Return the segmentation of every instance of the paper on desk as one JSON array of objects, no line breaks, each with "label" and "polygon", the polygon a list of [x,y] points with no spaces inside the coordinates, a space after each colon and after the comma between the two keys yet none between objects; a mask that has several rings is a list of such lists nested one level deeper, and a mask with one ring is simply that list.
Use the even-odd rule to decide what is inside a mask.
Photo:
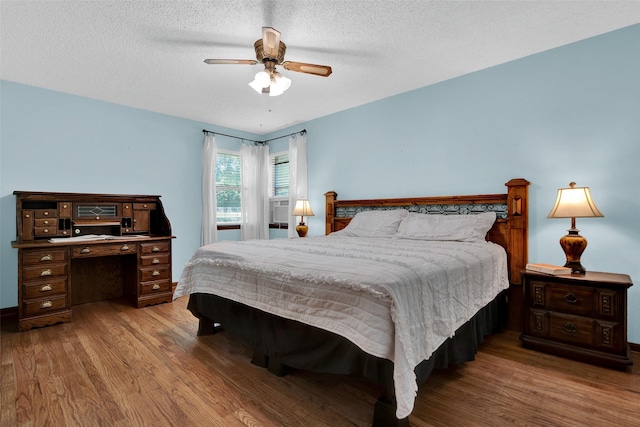
[{"label": "paper on desk", "polygon": [[132,239],[146,237],[142,235],[130,235],[124,236],[108,235],[104,235],[89,234],[85,235],[71,237],[53,238],[49,239],[50,243],[70,242],[75,242],[95,240],[111,240]]}]

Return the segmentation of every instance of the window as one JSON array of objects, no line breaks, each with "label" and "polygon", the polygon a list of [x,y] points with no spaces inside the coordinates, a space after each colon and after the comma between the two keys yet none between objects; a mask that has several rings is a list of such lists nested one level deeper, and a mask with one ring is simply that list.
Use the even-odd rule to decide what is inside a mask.
[{"label": "window", "polygon": [[216,157],[216,172],[215,177],[217,208],[217,224],[239,224],[241,220],[241,163],[239,154],[218,151]]},{"label": "window", "polygon": [[271,156],[271,186],[270,192],[272,197],[289,196],[289,153],[277,153],[272,155]]}]

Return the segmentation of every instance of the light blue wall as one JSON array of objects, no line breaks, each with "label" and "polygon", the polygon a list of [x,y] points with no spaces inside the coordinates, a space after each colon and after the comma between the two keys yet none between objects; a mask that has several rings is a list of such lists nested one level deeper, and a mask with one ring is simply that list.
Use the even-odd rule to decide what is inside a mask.
[{"label": "light blue wall", "polygon": [[[640,24],[618,31],[332,115],[261,137],[217,129],[213,126],[9,83],[2,82],[1,185],[0,201],[2,226],[0,307],[16,306],[17,257],[8,243],[15,238],[15,208],[12,190],[161,193],[175,236],[174,274],[178,274],[200,240],[200,152],[203,127],[255,139],[264,139],[307,128],[310,198],[316,216],[308,219],[311,235],[324,233],[324,192],[335,189],[341,199],[505,192],[504,182],[519,176],[532,182],[530,189],[530,261],[562,264],[565,258],[557,242],[569,226],[569,220],[546,220],[557,190],[572,181],[589,187],[604,219],[578,219],[578,227],[590,242],[581,262],[588,270],[611,271],[629,274],[636,284],[629,292],[629,340],[640,344],[640,229],[638,225],[640,173],[636,164],[640,157]],[[109,183],[114,164],[120,173],[135,177],[138,183],[130,186],[124,175]],[[236,235],[228,232],[220,238],[238,239]],[[61,179],[51,175],[66,167]],[[271,144],[276,152],[285,141]],[[162,168],[161,176],[151,174]]]},{"label": "light blue wall", "polygon": [[[161,194],[163,204],[176,238],[173,242],[173,278],[177,281],[185,263],[199,245],[201,224],[202,128],[256,140],[256,135],[206,124],[5,81],[0,81],[0,288],[0,308],[17,306],[17,251],[11,248],[10,242],[16,238],[14,190],[59,192],[80,192],[122,194]],[[230,150],[240,150],[239,140],[216,136],[218,147]],[[234,231],[220,233],[222,238],[235,239]]]},{"label": "light blue wall", "polygon": [[[563,264],[565,259],[558,242],[570,226],[570,219],[546,219],[555,199],[557,188],[566,186],[572,181],[590,188],[596,204],[604,214],[604,218],[577,219],[577,226],[589,242],[581,262],[588,270],[618,272],[630,275],[635,284],[629,291],[628,317],[630,341],[640,344],[640,62],[640,24],[624,29],[325,117],[306,123],[309,161],[309,198],[316,216],[308,219],[310,236],[324,233],[324,192],[334,189],[342,199],[405,196],[494,193],[506,191],[503,183],[516,176],[530,180],[530,233],[529,258],[531,262]],[[295,131],[300,127],[293,127],[280,132]]]}]

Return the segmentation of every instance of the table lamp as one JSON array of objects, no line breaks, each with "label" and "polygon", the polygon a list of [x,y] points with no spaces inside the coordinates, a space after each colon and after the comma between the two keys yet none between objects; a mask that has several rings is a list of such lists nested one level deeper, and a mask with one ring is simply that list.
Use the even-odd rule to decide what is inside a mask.
[{"label": "table lamp", "polygon": [[300,199],[296,201],[295,206],[293,210],[292,215],[297,216],[301,216],[300,223],[296,226],[296,230],[300,238],[301,237],[306,237],[308,230],[308,226],[304,222],[304,216],[315,216],[311,208],[308,200],[304,199]]},{"label": "table lamp", "polygon": [[576,227],[576,218],[597,217],[602,217],[604,216],[595,205],[592,199],[590,192],[589,187],[576,187],[576,182],[571,182],[568,188],[562,188],[558,189],[556,201],[552,209],[548,215],[548,218],[571,218],[571,227],[568,231],[569,233],[560,239],[560,244],[564,251],[566,256],[566,262],[565,267],[570,267],[573,274],[585,274],[585,270],[580,262],[580,258],[587,246],[587,240],[579,234],[579,230]]}]

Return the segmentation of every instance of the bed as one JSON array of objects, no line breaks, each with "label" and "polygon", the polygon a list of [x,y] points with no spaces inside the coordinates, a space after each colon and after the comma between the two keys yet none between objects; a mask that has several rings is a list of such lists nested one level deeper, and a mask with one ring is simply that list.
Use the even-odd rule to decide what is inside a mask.
[{"label": "bed", "polygon": [[433,369],[472,360],[483,337],[519,316],[518,307],[507,307],[506,298],[511,284],[520,285],[520,272],[527,262],[527,181],[519,178],[506,182],[507,192],[500,194],[361,200],[338,200],[335,192],[326,192],[326,235],[302,239],[282,239],[240,242],[221,242],[199,248],[186,265],[173,297],[189,296],[188,308],[199,320],[199,335],[223,330],[237,337],[254,350],[252,362],[281,375],[291,368],[338,374],[357,374],[384,386],[384,393],[374,407],[373,426],[407,426],[419,384],[425,381]]}]

